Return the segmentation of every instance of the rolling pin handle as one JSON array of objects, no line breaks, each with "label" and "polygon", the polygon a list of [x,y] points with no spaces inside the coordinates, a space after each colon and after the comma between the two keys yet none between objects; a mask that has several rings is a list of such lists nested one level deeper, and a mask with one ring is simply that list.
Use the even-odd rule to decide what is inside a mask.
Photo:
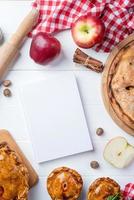
[{"label": "rolling pin handle", "polygon": [[30,13],[26,16],[19,26],[17,30],[11,37],[8,42],[3,45],[0,49],[0,81],[2,81],[3,77],[9,69],[11,67],[10,63],[14,60],[19,52],[19,49],[22,44],[22,43],[29,32],[30,32],[37,22],[39,14],[39,11],[36,9],[32,9]]}]

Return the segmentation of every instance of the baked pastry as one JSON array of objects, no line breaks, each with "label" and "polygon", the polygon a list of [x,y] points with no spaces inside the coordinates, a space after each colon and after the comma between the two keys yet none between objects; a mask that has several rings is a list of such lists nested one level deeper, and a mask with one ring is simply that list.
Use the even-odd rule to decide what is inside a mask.
[{"label": "baked pastry", "polygon": [[58,168],[53,171],[52,171],[47,180],[47,186],[48,192],[52,199],[53,200],[77,200],[79,197],[82,189],[83,183],[81,176],[74,170],[70,169],[66,167],[60,167],[62,168]]},{"label": "baked pastry", "polygon": [[134,43],[132,43],[132,44],[128,46],[120,52],[119,56],[116,58],[115,63],[112,68],[112,70],[114,70],[113,76],[111,78],[110,85],[111,83],[110,91],[111,99],[111,103],[113,107],[113,108],[118,116],[126,125],[134,130]]},{"label": "baked pastry", "polygon": [[27,169],[22,163],[20,159],[14,151],[10,149],[7,143],[1,143],[0,146],[0,199],[3,200],[26,200],[28,199],[27,195],[28,195],[29,186],[28,181],[29,183],[29,177]]},{"label": "baked pastry", "polygon": [[133,42],[131,41],[130,43],[126,45],[122,48],[120,50],[115,57],[111,61],[110,66],[106,67],[103,78],[106,80],[105,85],[106,83],[106,87],[104,86],[103,94],[104,96],[106,106],[111,115],[116,122],[125,130],[129,133],[133,135],[134,135],[134,40]]},{"label": "baked pastry", "polygon": [[90,186],[88,191],[87,200],[108,200],[106,199],[111,196],[118,195],[119,193],[120,197],[120,200],[122,200],[120,187],[119,184],[114,181],[114,180],[107,177],[108,178],[99,178],[94,181]]}]

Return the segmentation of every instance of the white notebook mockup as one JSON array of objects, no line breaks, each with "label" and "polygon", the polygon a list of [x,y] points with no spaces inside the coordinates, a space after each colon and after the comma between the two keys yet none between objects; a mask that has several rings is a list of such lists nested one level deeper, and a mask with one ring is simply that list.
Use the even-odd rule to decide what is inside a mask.
[{"label": "white notebook mockup", "polygon": [[90,137],[90,134],[87,125],[81,100],[76,80],[73,73],[68,74],[64,73],[58,73],[60,74],[42,80],[26,83],[21,87],[20,93],[20,97],[24,112],[30,136],[32,142],[36,160],[39,163],[79,153],[92,150],[93,149]]}]

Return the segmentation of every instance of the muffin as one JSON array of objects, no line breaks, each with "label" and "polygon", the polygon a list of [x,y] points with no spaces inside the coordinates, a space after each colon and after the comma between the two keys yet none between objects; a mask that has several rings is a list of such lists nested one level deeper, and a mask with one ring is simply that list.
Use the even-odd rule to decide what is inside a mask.
[{"label": "muffin", "polygon": [[108,198],[108,197],[112,196],[119,195],[120,200],[122,200],[122,199],[121,195],[122,197],[121,190],[119,184],[112,179],[108,178],[108,177],[106,178],[102,177],[104,178],[99,178],[97,179],[90,185],[87,196],[87,200],[107,200]]},{"label": "muffin", "polygon": [[77,200],[79,197],[80,196],[83,184],[83,181],[81,177],[75,170],[65,167],[60,167],[62,168],[58,168],[51,172],[52,173],[48,176],[47,183],[47,188],[48,192],[52,199],[53,200],[57,199],[62,200],[66,199],[67,200]]},{"label": "muffin", "polygon": [[1,143],[0,146],[0,199],[3,200],[26,200],[28,199],[29,183],[29,176],[27,168],[22,164],[22,162],[16,153],[12,150],[10,148],[7,143]]}]

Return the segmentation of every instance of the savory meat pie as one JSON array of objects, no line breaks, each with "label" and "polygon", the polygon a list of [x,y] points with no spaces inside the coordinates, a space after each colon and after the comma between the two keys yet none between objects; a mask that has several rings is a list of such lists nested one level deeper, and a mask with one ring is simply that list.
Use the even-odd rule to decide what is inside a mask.
[{"label": "savory meat pie", "polygon": [[120,200],[122,199],[121,195],[122,196],[121,192],[120,187],[114,180],[107,177],[108,178],[99,178],[97,179],[90,185],[87,196],[87,200],[107,200],[108,198],[109,197],[119,195]]},{"label": "savory meat pie", "polygon": [[131,42],[125,46],[120,50],[111,63],[111,64],[108,69],[106,69],[107,76],[104,71],[104,75],[106,79],[107,78],[105,83],[106,85],[105,89],[103,90],[103,94],[106,102],[110,101],[108,106],[107,104],[107,108],[110,113],[115,121],[130,134],[134,135],[134,42]]},{"label": "savory meat pie", "polygon": [[27,169],[22,163],[20,159],[16,153],[12,150],[10,148],[7,143],[1,143],[0,146],[0,199],[5,200],[26,200],[28,199],[29,181],[29,175]]},{"label": "savory meat pie", "polygon": [[51,173],[48,178],[47,182],[47,186],[48,192],[53,200],[77,200],[79,197],[82,189],[83,183],[81,176],[74,170],[71,169],[66,167],[60,167],[62,168],[58,168],[51,172]]}]

